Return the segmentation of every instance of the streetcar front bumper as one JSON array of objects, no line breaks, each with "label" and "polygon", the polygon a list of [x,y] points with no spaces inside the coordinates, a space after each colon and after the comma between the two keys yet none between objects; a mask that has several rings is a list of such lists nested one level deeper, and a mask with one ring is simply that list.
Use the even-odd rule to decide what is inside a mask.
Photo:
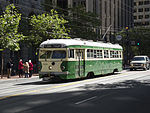
[{"label": "streetcar front bumper", "polygon": [[50,78],[58,77],[62,75],[68,75],[70,73],[67,71],[65,72],[39,72],[39,78],[49,77]]}]

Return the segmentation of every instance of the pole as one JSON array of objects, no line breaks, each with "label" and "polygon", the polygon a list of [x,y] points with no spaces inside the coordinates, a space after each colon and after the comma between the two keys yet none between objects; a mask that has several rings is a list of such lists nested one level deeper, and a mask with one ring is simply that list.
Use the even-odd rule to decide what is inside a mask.
[{"label": "pole", "polygon": [[128,27],[126,27],[126,47],[127,59],[127,65],[131,64],[130,63],[130,40],[129,36]]},{"label": "pole", "polygon": [[112,26],[111,24],[106,31],[102,38],[103,41],[105,37],[108,32]]}]

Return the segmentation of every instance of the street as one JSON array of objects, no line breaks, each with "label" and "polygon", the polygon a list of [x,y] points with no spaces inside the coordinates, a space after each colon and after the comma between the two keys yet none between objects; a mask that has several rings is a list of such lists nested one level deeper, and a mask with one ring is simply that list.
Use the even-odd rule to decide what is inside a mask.
[{"label": "street", "polygon": [[150,111],[149,107],[150,103],[150,70],[146,71],[140,71],[142,70],[134,71],[124,70],[121,72],[113,74],[115,75],[100,76],[90,79],[76,80],[64,82],[50,82],[48,83],[43,81],[37,77],[31,78],[24,78],[12,80],[8,80],[6,81],[0,80],[0,113],[149,113]]}]

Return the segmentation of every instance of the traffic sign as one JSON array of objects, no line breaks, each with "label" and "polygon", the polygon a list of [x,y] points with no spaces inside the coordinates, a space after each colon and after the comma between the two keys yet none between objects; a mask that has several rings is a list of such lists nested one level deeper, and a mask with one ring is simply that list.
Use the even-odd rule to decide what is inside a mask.
[{"label": "traffic sign", "polygon": [[117,35],[116,38],[119,42],[122,38],[122,36],[121,35]]}]

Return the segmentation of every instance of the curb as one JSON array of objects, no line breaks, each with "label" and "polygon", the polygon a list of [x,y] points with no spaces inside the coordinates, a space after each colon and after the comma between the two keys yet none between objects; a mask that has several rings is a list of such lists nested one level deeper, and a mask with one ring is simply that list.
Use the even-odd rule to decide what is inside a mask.
[{"label": "curb", "polygon": [[38,74],[33,74],[31,78],[19,78],[19,76],[18,75],[12,76],[10,77],[12,78],[7,78],[4,74],[4,77],[2,79],[0,75],[0,84],[8,82],[6,83],[10,82],[17,81],[25,80],[26,81],[33,79],[35,79],[39,78]]}]

